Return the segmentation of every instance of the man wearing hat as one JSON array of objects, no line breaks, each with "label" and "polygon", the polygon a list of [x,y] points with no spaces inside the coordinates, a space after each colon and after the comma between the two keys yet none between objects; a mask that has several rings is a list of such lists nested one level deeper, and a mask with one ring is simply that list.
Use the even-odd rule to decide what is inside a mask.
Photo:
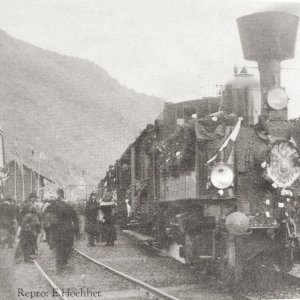
[{"label": "man wearing hat", "polygon": [[[35,203],[37,200],[37,194],[34,192],[33,192],[29,195],[28,200],[27,198],[21,206],[20,211],[20,212],[18,215],[17,222],[18,220],[18,225],[22,228],[24,217],[28,214],[29,214],[31,209],[34,208]],[[20,241],[15,252],[15,259],[17,259],[21,256],[22,252],[21,250],[21,246]],[[35,255],[35,250],[37,250],[37,238],[35,238],[35,243],[34,241],[35,247],[29,249],[32,249],[32,253],[29,254],[31,255]]]},{"label": "man wearing hat", "polygon": [[32,205],[29,209],[29,211],[24,217],[22,221],[22,228],[20,234],[20,246],[21,246],[25,262],[32,262],[31,258],[32,259],[35,253],[37,237],[40,231],[40,223],[36,208]]},{"label": "man wearing hat", "polygon": [[95,246],[95,243],[100,232],[98,231],[100,230],[97,218],[100,207],[100,205],[98,201],[97,200],[97,193],[93,192],[90,195],[89,199],[86,204],[85,211],[85,231],[87,232],[88,236],[88,246]]},{"label": "man wearing hat", "polygon": [[74,235],[78,236],[79,232],[79,223],[76,211],[69,204],[64,201],[64,193],[63,189],[57,189],[57,199],[53,201],[45,210],[45,213],[49,213],[53,215],[52,222],[50,228],[50,248],[55,249],[56,263],[56,267],[57,273],[61,273],[65,268],[71,255],[74,242]]}]

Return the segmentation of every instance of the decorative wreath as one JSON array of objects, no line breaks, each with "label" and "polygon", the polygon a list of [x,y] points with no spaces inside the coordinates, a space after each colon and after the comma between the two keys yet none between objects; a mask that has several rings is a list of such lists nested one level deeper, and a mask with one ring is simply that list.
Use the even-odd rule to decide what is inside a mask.
[{"label": "decorative wreath", "polygon": [[267,151],[265,160],[262,162],[261,167],[264,168],[264,177],[272,183],[273,188],[287,188],[291,186],[300,175],[300,155],[296,145],[289,141],[277,141],[271,145],[270,149]]}]

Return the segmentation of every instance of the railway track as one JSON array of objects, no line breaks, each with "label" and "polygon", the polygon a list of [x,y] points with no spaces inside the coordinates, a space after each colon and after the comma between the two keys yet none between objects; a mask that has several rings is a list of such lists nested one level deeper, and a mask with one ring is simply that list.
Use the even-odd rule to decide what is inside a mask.
[{"label": "railway track", "polygon": [[102,263],[79,250],[75,248],[74,247],[74,251],[78,254],[91,262],[92,262],[101,268],[110,272],[113,274],[118,276],[130,282],[136,287],[144,291],[145,294],[153,299],[175,300],[180,300],[179,298],[175,297],[164,292],[156,288],[155,287],[144,282],[131,276],[117,270],[107,265]]},{"label": "railway track", "polygon": [[[99,274],[107,273],[110,274],[109,280],[116,282],[116,277],[121,279],[130,283],[127,289],[118,290],[118,298],[111,295],[108,298],[105,292],[101,295],[101,299],[140,299],[155,299],[180,300],[180,299],[161,290],[152,285],[138,279],[123,272],[117,270],[92,257],[81,250],[74,248],[75,253],[74,258],[76,260],[76,264],[83,264],[84,261],[97,267],[93,270],[93,275],[95,278]],[[246,294],[241,294],[235,299],[246,300],[255,300],[300,299],[300,278],[290,274],[283,274],[277,271],[271,270],[267,268],[261,268],[260,272],[256,273],[259,276],[263,275],[263,277],[259,280],[263,285],[266,280],[274,282],[260,291],[254,289]],[[58,278],[52,279],[48,272],[43,268],[39,262],[34,261],[35,266],[43,277],[52,290],[56,290],[56,299],[67,300],[72,299],[64,295],[63,290],[70,287],[65,282],[61,282]],[[132,290],[133,286],[137,292],[122,298],[122,295],[126,295],[126,290]],[[101,272],[94,272],[100,269],[104,270]],[[185,297],[181,299],[191,299]],[[277,285],[277,288],[271,288]],[[82,299],[90,299],[88,298],[79,298]],[[86,264],[83,268],[86,268]]]},{"label": "railway track", "polygon": [[[78,244],[74,250],[74,254],[70,264],[73,268],[60,275],[55,274],[53,259],[48,249],[45,247],[40,257],[41,261],[36,264],[47,281],[52,289],[61,290],[68,288],[85,287],[101,290],[101,299],[120,300],[166,299],[170,300],[227,299],[232,299],[250,300],[300,299],[300,279],[298,269],[293,273],[287,274],[281,272],[274,266],[261,264],[257,267],[249,268],[245,281],[240,284],[237,295],[222,289],[222,284],[213,279],[206,281],[207,276],[194,277],[199,273],[167,257],[161,257],[136,246],[127,242],[124,236],[120,236],[118,243],[114,248],[101,246],[87,247],[85,242]],[[61,295],[60,299],[72,299],[67,295]]]},{"label": "railway track", "polygon": [[[251,290],[246,292],[241,292],[244,287],[240,286],[237,294],[235,295],[233,292],[233,298],[240,300],[266,300],[273,299],[271,300],[284,299],[300,299],[300,274],[299,277],[292,274],[282,273],[277,270],[257,266],[260,271],[258,276],[256,268],[252,270],[252,284],[255,283],[257,284]],[[166,256],[166,253],[161,251],[160,249],[154,248],[152,244],[147,242],[143,240],[139,240],[140,243],[146,247],[148,247],[159,255]],[[271,277],[276,284],[266,284],[266,282],[269,282]],[[127,234],[129,233],[126,231],[124,232]],[[132,234],[128,235],[132,237]]]},{"label": "railway track", "polygon": [[[280,287],[274,290],[270,291],[265,290],[248,292],[250,294],[238,294],[235,298],[241,300],[261,300],[296,299],[300,299],[300,278],[296,276],[289,274],[283,274],[277,271],[273,271],[276,275],[272,276],[278,276],[278,280],[284,278],[284,282],[282,282]],[[156,288],[146,283],[126,274],[115,269],[107,265],[102,263],[79,250],[75,248],[75,252],[77,253],[86,259],[94,263],[103,269],[104,269],[131,282],[137,287],[144,289],[146,294],[152,295],[152,298],[156,299],[179,300],[180,299],[171,295],[167,294]],[[266,278],[264,280],[269,280],[270,271],[265,274]],[[283,284],[286,284],[285,291],[283,288]],[[293,285],[288,285],[289,282]]]},{"label": "railway track", "polygon": [[[158,290],[154,290],[155,288],[146,285],[146,284],[128,276],[126,274],[122,274],[115,270],[111,270],[109,267],[105,266],[89,257],[85,256],[85,254],[76,250],[75,250],[78,254],[104,269],[113,273],[123,278],[132,282],[138,287],[140,287],[139,294],[136,294],[129,298],[126,295],[126,299],[139,299],[144,300],[142,299],[173,300],[181,300],[177,298],[166,294]],[[40,264],[35,260],[34,263],[39,272],[43,277],[52,290],[55,290],[55,299],[64,300],[70,300],[73,296],[68,297],[63,294],[65,293],[72,293],[69,287],[62,287],[64,286],[59,287],[62,283],[57,284],[53,281]],[[94,299],[94,297],[90,296],[84,296],[79,299]],[[115,299],[111,297],[108,297],[100,295],[101,299]],[[124,294],[124,291],[120,292]]]},{"label": "railway track", "polygon": [[[152,285],[125,273],[121,272],[86,254],[84,250],[74,249],[73,253],[69,266],[66,271],[58,275],[55,271],[53,256],[49,250],[43,245],[41,245],[41,252],[38,260],[34,261],[35,267],[46,281],[51,290],[56,290],[56,299],[66,300],[73,299],[75,293],[81,289],[99,292],[100,299],[115,300],[147,300],[151,299],[168,300],[181,300],[181,298],[176,297]],[[96,299],[91,294],[86,294],[75,297],[81,300]]]},{"label": "railway track", "polygon": [[216,280],[210,277],[204,275],[174,259],[165,255],[158,255],[157,251],[153,251],[147,247],[141,246],[140,242],[136,243],[125,234],[120,233],[118,236],[118,244],[113,248],[100,246],[90,247],[86,247],[85,243],[78,244],[76,247],[76,253],[84,258],[87,257],[98,263],[97,266],[107,270],[116,276],[125,274],[126,280],[130,282],[135,286],[145,290],[155,299],[170,299],[193,300],[205,299],[208,300],[232,300],[229,294],[225,293],[215,284]]},{"label": "railway track", "polygon": [[36,267],[39,271],[40,273],[46,281],[48,285],[49,285],[52,290],[55,290],[58,295],[56,298],[62,300],[69,300],[69,298],[65,296],[64,296],[62,291],[55,283],[47,274],[36,260],[34,260],[34,263]]}]

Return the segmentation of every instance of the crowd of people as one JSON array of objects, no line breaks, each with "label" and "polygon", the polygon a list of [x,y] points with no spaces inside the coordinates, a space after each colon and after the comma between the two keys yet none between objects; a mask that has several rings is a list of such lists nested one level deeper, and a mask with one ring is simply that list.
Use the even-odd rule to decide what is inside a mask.
[{"label": "crowd of people", "polygon": [[65,270],[72,251],[75,239],[81,239],[86,236],[88,246],[93,247],[98,243],[102,245],[113,246],[116,239],[116,222],[113,206],[101,206],[97,193],[92,192],[88,200],[74,203],[65,201],[64,189],[57,189],[57,196],[53,199],[44,199],[39,202],[36,193],[31,193],[28,199],[20,204],[9,197],[0,200],[0,246],[12,248],[18,237],[18,241],[15,252],[15,258],[17,262],[23,257],[25,263],[31,263],[37,257],[39,242],[41,241],[49,244],[49,248],[54,250],[55,254],[56,266],[57,274]]}]

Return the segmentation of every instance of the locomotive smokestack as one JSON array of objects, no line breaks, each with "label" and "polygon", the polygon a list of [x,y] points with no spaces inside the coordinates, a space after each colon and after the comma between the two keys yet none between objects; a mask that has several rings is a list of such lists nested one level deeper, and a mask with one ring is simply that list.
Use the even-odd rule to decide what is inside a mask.
[{"label": "locomotive smokestack", "polygon": [[260,81],[262,97],[262,115],[268,115],[268,107],[266,98],[268,90],[272,87],[280,87],[280,65],[281,61],[293,58],[294,56],[297,32],[299,19],[297,16],[281,12],[269,11],[271,12],[261,12],[241,17],[237,19],[238,27],[243,51],[245,59],[250,60],[257,61],[260,75]]}]

